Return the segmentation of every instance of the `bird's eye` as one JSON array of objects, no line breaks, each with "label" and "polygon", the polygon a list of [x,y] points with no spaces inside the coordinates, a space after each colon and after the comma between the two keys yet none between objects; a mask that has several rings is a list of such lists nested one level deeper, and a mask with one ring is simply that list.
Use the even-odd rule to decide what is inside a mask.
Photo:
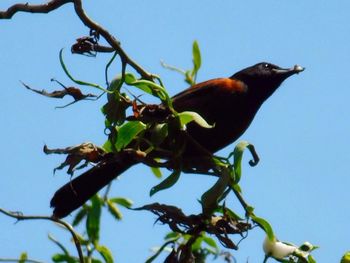
[{"label": "bird's eye", "polygon": [[271,69],[271,65],[267,63],[266,63],[262,66],[266,69]]}]

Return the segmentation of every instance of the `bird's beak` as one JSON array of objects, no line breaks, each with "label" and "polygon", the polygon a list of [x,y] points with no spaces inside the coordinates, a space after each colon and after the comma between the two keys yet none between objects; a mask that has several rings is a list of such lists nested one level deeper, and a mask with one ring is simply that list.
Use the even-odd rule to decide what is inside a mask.
[{"label": "bird's beak", "polygon": [[305,70],[306,69],[298,65],[296,65],[292,68],[286,69],[273,69],[274,72],[278,74],[290,76],[290,75],[297,74]]}]

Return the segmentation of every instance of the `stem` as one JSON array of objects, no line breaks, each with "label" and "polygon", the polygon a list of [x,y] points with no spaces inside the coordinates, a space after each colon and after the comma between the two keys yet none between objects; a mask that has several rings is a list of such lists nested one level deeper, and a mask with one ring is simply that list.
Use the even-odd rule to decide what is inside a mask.
[{"label": "stem", "polygon": [[[92,30],[96,31],[99,34],[104,37],[111,47],[118,53],[122,60],[123,67],[127,64],[133,68],[140,74],[143,79],[153,80],[153,75],[149,73],[131,58],[128,55],[122,48],[120,42],[103,27],[98,24],[88,17],[83,8],[81,0],[52,0],[47,3],[35,5],[31,5],[27,3],[23,4],[15,4],[10,7],[5,11],[0,11],[0,19],[11,19],[13,15],[18,12],[41,13],[48,13],[68,3],[73,3],[75,11],[77,15],[83,23],[85,25]],[[110,52],[111,48],[100,46],[101,50],[95,50],[97,51],[106,52]]]},{"label": "stem", "polygon": [[71,225],[64,221],[54,217],[44,216],[25,216],[18,212],[11,212],[0,208],[0,212],[10,217],[17,219],[18,221],[25,220],[46,220],[54,222],[59,224],[66,228],[71,234],[73,238],[76,248],[78,252],[79,258],[80,263],[84,263],[84,260],[80,242],[76,233],[74,229]]}]

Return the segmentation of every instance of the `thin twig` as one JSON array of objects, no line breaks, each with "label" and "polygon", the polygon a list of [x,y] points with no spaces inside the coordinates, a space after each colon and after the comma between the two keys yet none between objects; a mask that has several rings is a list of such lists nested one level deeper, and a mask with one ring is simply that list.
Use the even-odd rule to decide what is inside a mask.
[{"label": "thin twig", "polygon": [[[250,206],[247,203],[243,198],[243,197],[239,191],[233,187],[232,188],[232,189],[237,198],[244,209],[246,213],[249,217],[249,215],[254,215],[250,209],[249,210]],[[264,230],[264,227],[258,222],[252,219],[253,222],[257,224],[260,228]]]},{"label": "thin twig", "polygon": [[115,52],[115,49],[109,46],[105,46],[97,44],[96,44],[93,46],[94,50],[94,51],[102,53],[110,53]]},{"label": "thin twig", "polygon": [[17,13],[18,12],[41,13],[48,13],[60,7],[65,4],[74,2],[74,0],[52,0],[47,3],[43,4],[35,4],[31,5],[27,3],[21,3],[15,4],[7,9],[6,11],[0,11],[0,19],[11,19],[13,15]]},{"label": "thin twig", "polygon": [[60,219],[54,217],[46,216],[26,216],[22,214],[19,212],[13,212],[0,208],[0,213],[2,213],[10,217],[17,219],[18,221],[25,220],[46,220],[54,222],[59,224],[66,228],[71,234],[73,238],[79,257],[79,262],[84,263],[84,260],[80,242],[78,236],[75,232],[74,228],[71,225],[64,221]]},{"label": "thin twig", "polygon": [[[153,80],[153,75],[149,73],[133,60],[127,54],[122,48],[119,41],[112,35],[103,27],[98,24],[88,17],[83,8],[81,0],[52,0],[47,3],[43,4],[35,5],[36,4],[31,5],[27,3],[23,4],[16,4],[10,7],[5,11],[0,11],[0,19],[9,19],[18,12],[41,13],[48,13],[60,7],[65,4],[69,3],[73,3],[75,11],[77,15],[83,23],[85,25],[89,28],[105,38],[105,39],[114,50],[118,53],[122,60],[122,65],[127,64],[133,68],[140,74],[143,79]],[[100,46],[102,52],[109,52],[112,50],[108,47]]]},{"label": "thin twig", "polygon": [[103,200],[106,201],[107,201],[109,193],[111,188],[112,182],[111,182],[107,185],[105,193],[103,197]]},{"label": "thin twig", "polygon": [[102,36],[104,37],[107,42],[111,45],[123,60],[124,62],[128,64],[132,67],[145,79],[152,80],[153,78],[151,74],[146,71],[126,54],[126,52],[122,49],[119,41],[113,36],[104,28],[98,24],[88,17],[84,10],[82,6],[82,1],[80,0],[74,0],[74,6],[76,13],[82,22],[89,28],[97,32]]}]

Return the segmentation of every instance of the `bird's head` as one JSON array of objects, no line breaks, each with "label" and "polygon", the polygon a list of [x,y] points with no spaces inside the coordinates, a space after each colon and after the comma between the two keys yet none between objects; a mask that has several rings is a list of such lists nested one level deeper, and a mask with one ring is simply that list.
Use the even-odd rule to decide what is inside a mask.
[{"label": "bird's head", "polygon": [[296,65],[294,67],[285,69],[273,64],[265,62],[263,62],[244,69],[234,74],[231,78],[237,79],[245,83],[248,87],[248,92],[253,93],[255,97],[259,97],[264,100],[268,98],[281,84],[284,80],[293,75],[301,72],[305,69],[303,67]]}]

